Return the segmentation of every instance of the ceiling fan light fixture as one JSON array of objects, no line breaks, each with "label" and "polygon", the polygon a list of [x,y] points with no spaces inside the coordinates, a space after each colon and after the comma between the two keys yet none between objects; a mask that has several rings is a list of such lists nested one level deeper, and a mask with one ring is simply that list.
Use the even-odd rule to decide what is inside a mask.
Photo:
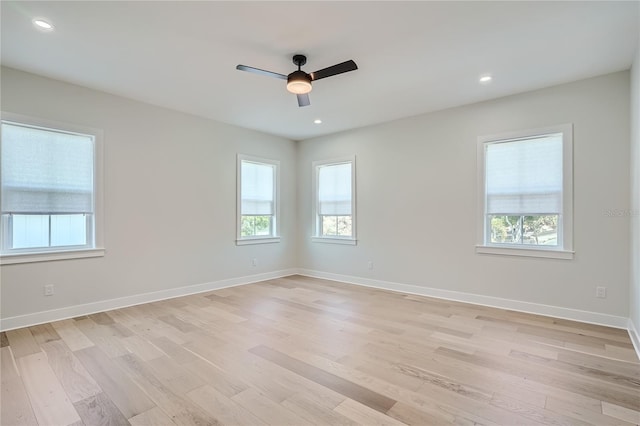
[{"label": "ceiling fan light fixture", "polygon": [[312,91],[311,79],[309,75],[302,71],[295,71],[287,77],[287,90],[292,93],[297,94],[306,94]]}]

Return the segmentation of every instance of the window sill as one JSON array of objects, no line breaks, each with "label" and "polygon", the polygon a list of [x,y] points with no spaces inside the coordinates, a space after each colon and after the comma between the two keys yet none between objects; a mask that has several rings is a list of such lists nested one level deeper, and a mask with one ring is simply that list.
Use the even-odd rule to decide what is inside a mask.
[{"label": "window sill", "polygon": [[87,249],[75,250],[34,253],[36,252],[26,253],[6,254],[0,255],[0,265],[41,262],[87,258],[96,257],[103,257],[105,254],[105,248],[97,248],[95,249]]},{"label": "window sill", "polygon": [[312,242],[321,243],[333,244],[352,245],[357,245],[357,239],[343,238],[321,237],[313,237],[311,238]]},{"label": "window sill", "polygon": [[279,237],[266,237],[262,238],[253,238],[237,239],[236,241],[236,245],[247,245],[260,244],[279,243],[281,238]]},{"label": "window sill", "polygon": [[545,249],[535,248],[506,247],[488,246],[478,245],[476,248],[476,253],[509,256],[520,256],[527,257],[548,258],[568,260],[572,260],[574,257],[575,251]]}]

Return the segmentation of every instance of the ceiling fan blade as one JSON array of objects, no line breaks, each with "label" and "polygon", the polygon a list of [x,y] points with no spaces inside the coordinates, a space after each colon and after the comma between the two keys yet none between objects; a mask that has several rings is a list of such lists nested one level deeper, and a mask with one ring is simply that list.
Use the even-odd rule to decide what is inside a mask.
[{"label": "ceiling fan blade", "polygon": [[317,80],[328,77],[351,71],[357,70],[358,68],[356,64],[353,60],[349,60],[342,63],[331,66],[314,72],[310,74],[312,80]]},{"label": "ceiling fan blade", "polygon": [[269,71],[243,65],[237,65],[236,69],[238,70],[250,72],[267,76],[286,80],[287,76],[285,75]]},{"label": "ceiling fan blade", "polygon": [[309,106],[310,104],[309,94],[297,94],[297,98],[299,107]]}]

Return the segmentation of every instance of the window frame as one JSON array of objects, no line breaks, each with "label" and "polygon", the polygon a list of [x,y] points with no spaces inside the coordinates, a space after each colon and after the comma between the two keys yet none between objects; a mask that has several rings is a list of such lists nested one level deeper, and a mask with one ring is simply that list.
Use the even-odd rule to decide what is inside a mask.
[{"label": "window frame", "polygon": [[[313,218],[312,222],[313,226],[311,238],[312,242],[323,243],[352,245],[357,245],[357,213],[356,202],[357,198],[356,189],[356,157],[353,155],[326,160],[312,161],[312,194],[313,206],[312,210]],[[342,164],[351,163],[351,220],[352,236],[324,236],[320,234],[321,228],[320,224],[321,218],[319,214],[319,173],[320,167]]]},{"label": "window frame", "polygon": [[[574,258],[573,243],[573,127],[571,123],[484,136],[477,138],[477,203],[478,207],[477,216],[477,238],[476,253],[550,258],[570,260]],[[485,161],[486,148],[488,144],[531,139],[558,133],[562,133],[562,210],[558,219],[558,246],[551,246],[520,244],[490,243],[490,223],[487,219],[486,204],[486,178]],[[539,213],[531,212],[522,216],[534,216]]]},{"label": "window frame", "polygon": [[[246,245],[259,244],[278,243],[281,241],[280,230],[280,161],[244,154],[237,154],[236,173],[236,181],[237,185],[236,192],[236,245]],[[242,211],[241,207],[242,203],[242,162],[244,161],[272,166],[274,167],[274,214],[272,215],[271,234],[267,236],[241,236],[242,222]]]},{"label": "window frame", "polygon": [[[104,180],[103,155],[103,130],[95,128],[2,111],[1,116],[1,122],[11,124],[62,133],[83,135],[93,137],[93,217],[87,221],[87,244],[78,246],[66,246],[16,249],[7,249],[8,239],[11,235],[10,228],[10,218],[5,219],[0,217],[1,226],[0,245],[0,265],[96,257],[104,256],[105,252],[104,243],[104,198],[103,184]],[[92,241],[88,242],[91,236]]]}]

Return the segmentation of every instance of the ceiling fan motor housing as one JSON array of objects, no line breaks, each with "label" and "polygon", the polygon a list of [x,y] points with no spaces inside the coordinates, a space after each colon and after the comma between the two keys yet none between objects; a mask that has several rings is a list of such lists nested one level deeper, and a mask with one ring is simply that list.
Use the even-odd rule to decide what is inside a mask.
[{"label": "ceiling fan motor housing", "polygon": [[312,90],[311,79],[310,75],[301,70],[297,70],[288,75],[287,80],[287,90],[292,93],[299,94],[303,94],[308,93]]}]

